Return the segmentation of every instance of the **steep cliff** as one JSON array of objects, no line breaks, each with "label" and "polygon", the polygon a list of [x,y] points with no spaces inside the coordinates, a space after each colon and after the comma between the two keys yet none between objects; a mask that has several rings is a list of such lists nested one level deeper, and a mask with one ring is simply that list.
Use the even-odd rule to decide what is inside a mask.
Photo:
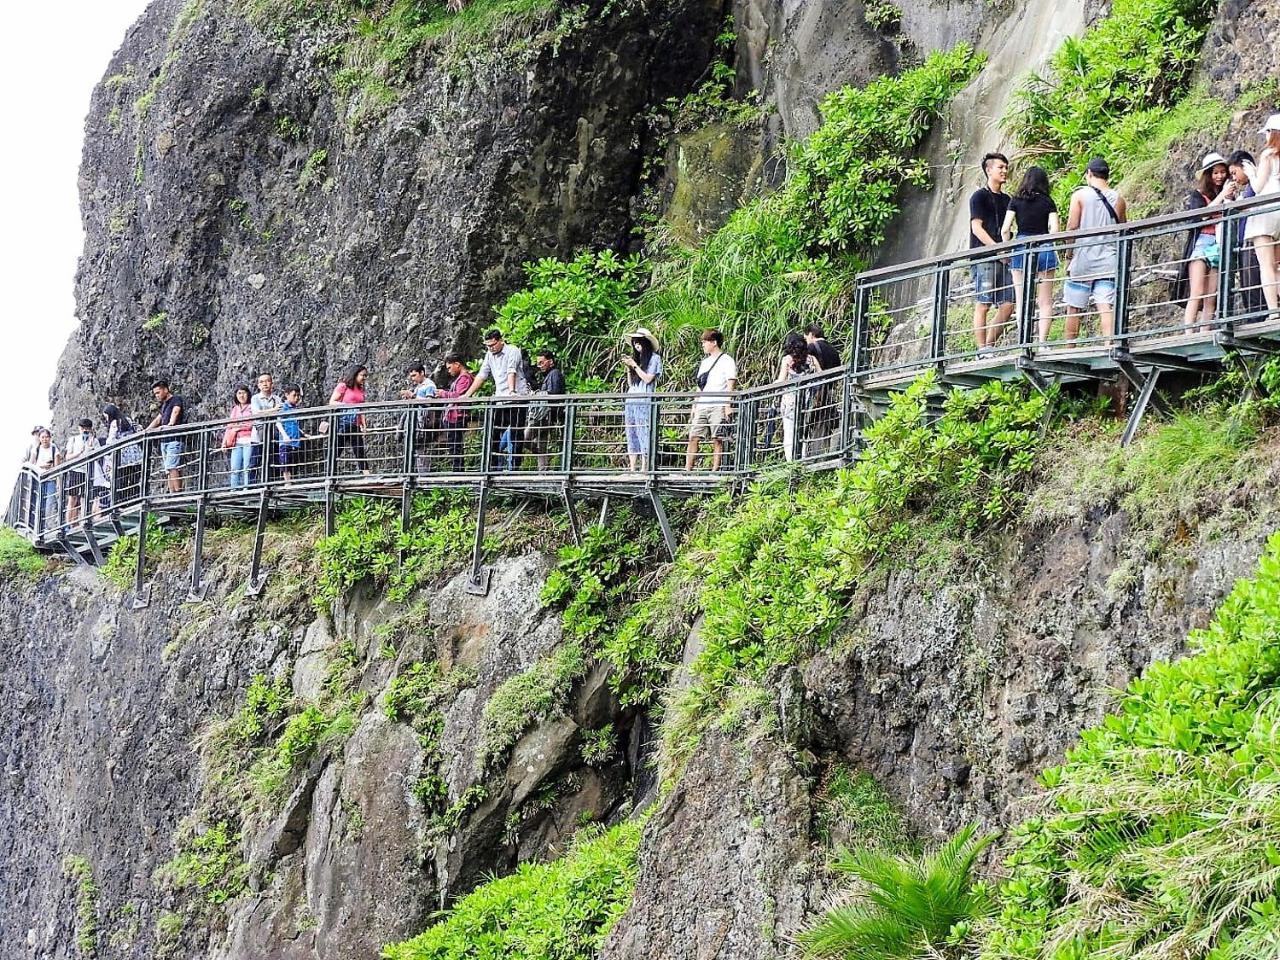
[{"label": "steep cliff", "polygon": [[446,25],[407,51],[365,51],[357,21],[373,23],[382,7],[158,0],[130,31],[93,98],[80,177],[86,244],[77,279],[78,328],[65,351],[52,401],[60,423],[116,400],[127,410],[145,410],[151,378],[166,375],[204,414],[224,409],[233,385],[264,369],[302,384],[309,399],[322,399],[343,366],[356,360],[372,366],[375,395],[386,395],[414,359],[436,360],[452,346],[473,346],[494,305],[519,282],[522,261],[583,246],[625,246],[630,238],[630,199],[638,190],[648,134],[643,114],[669,97],[681,95],[706,66],[722,15],[720,0],[566,4],[485,0],[479,25]]}]

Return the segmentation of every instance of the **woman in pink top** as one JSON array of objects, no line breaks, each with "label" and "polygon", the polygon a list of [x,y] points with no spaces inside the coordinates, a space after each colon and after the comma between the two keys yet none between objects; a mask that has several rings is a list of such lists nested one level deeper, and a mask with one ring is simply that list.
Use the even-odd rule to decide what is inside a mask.
[{"label": "woman in pink top", "polygon": [[[343,412],[338,418],[337,432],[338,458],[343,457],[343,451],[349,449],[356,464],[363,474],[370,474],[364,441],[365,417],[357,411]],[[367,378],[367,367],[358,364],[350,367],[331,393],[330,404],[345,407],[357,406],[365,401],[365,385]]]},{"label": "woman in pink top", "polygon": [[224,432],[223,447],[230,452],[230,485],[232,489],[248,487],[251,463],[253,424],[253,412],[251,404],[251,392],[247,385],[238,385],[235,391],[234,401],[229,413],[231,421]]},{"label": "woman in pink top", "polygon": [[[456,403],[447,407],[443,415],[444,433],[452,470],[461,473],[465,467],[463,452],[466,418],[464,409]],[[455,399],[464,396],[474,382],[474,377],[467,368],[461,355],[454,353],[447,356],[445,360],[446,369],[451,379],[450,386],[446,389],[437,390],[436,396],[440,398]]]}]

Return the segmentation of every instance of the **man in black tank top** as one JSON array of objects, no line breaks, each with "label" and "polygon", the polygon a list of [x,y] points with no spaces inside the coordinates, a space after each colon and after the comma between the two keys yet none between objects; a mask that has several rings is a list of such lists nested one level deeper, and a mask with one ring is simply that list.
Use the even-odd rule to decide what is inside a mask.
[{"label": "man in black tank top", "polygon": [[[975,293],[973,329],[977,350],[980,356],[994,345],[1008,323],[1014,308],[1015,296],[1008,264],[1005,260],[988,258],[974,264],[972,270]],[[1000,233],[1010,199],[1003,189],[1008,177],[1008,159],[1001,153],[987,153],[982,160],[982,168],[987,184],[970,195],[969,203],[970,225],[970,250],[1000,243]],[[997,307],[994,321],[988,322],[989,312],[992,305]]]}]

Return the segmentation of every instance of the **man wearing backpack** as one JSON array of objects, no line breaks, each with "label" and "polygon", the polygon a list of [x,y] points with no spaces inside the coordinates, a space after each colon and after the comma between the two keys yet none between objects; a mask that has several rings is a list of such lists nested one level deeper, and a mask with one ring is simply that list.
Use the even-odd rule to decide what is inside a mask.
[{"label": "man wearing backpack", "polygon": [[[1093,302],[1099,314],[1101,337],[1108,338],[1114,335],[1114,306],[1117,283],[1118,248],[1114,238],[1083,240],[1071,250],[1064,295],[1067,305],[1065,338],[1072,341],[1079,336],[1080,316]],[[1126,204],[1124,198],[1109,186],[1109,163],[1102,157],[1093,157],[1086,166],[1085,185],[1076,189],[1071,196],[1067,232],[1111,226],[1126,222]]]}]

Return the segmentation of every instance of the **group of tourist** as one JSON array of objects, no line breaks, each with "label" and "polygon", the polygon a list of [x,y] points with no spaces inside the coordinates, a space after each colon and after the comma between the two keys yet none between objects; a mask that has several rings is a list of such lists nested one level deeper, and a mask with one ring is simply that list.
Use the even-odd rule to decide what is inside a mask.
[{"label": "group of tourist", "polygon": [[[444,378],[439,386],[422,363],[411,364],[397,398],[406,401],[452,400],[456,402],[425,407],[417,428],[442,442],[449,470],[463,472],[465,434],[474,417],[466,401],[492,381],[495,396],[513,401],[494,406],[489,455],[492,469],[514,470],[526,454],[540,471],[550,469],[552,449],[564,421],[564,408],[551,399],[568,393],[566,381],[554,351],[541,348],[530,365],[519,347],[506,341],[498,328],[484,333],[485,353],[475,373],[457,352],[443,359]],[[302,388],[290,382],[277,394],[272,373],[259,374],[254,391],[247,383],[235,386],[220,444],[227,456],[227,485],[232,489],[246,488],[272,470],[288,482],[306,461],[305,446],[334,429],[337,456],[355,464],[363,474],[371,472],[365,440],[368,367],[359,363],[346,370],[329,393],[328,404],[342,409],[333,416],[304,418],[296,412],[304,405]],[[144,443],[152,438],[169,493],[182,492],[189,436],[179,429],[188,424],[186,402],[165,379],[153,383],[154,414],[144,428],[133,422],[114,403],[103,406],[100,425],[85,417],[60,448],[47,427],[34,427],[24,462],[42,476],[61,464],[85,463],[84,470],[67,472],[65,523],[75,523],[110,506],[110,490],[131,491],[139,488]],[[719,330],[707,329],[700,336],[702,356],[695,375],[697,389],[686,428],[685,469],[695,470],[704,442],[710,443],[712,471],[722,468],[727,441],[733,434],[734,396],[739,369]],[[649,470],[654,452],[654,402],[664,369],[659,339],[642,326],[625,337],[623,423],[628,468],[635,473]],[[782,393],[775,414],[781,423],[783,453],[789,461],[796,453],[801,388],[793,380],[839,366],[842,358],[813,323],[802,332],[785,336],[776,383],[794,385]],[[820,386],[805,393],[810,436],[805,443],[822,443],[835,426],[829,387]],[[115,457],[93,456],[108,444],[136,435]],[[44,479],[40,496],[56,504],[56,482]],[[419,449],[417,469],[426,470],[427,451]]]},{"label": "group of tourist", "polygon": [[[1015,309],[1021,314],[1024,290],[1034,290],[1038,341],[1048,341],[1053,320],[1054,282],[1062,257],[1069,260],[1063,294],[1066,307],[1064,339],[1079,338],[1081,316],[1092,306],[1098,314],[1101,337],[1114,335],[1118,246],[1113,238],[1085,239],[1069,245],[1044,242],[1063,227],[1045,169],[1034,165],[1026,170],[1016,191],[1008,195],[1009,160],[995,151],[984,156],[980,165],[986,182],[969,197],[969,248],[973,250],[1016,239],[1029,242],[1010,256],[980,261],[971,267],[974,290],[973,335],[978,356],[989,354],[1008,326]],[[1183,323],[1189,329],[1207,329],[1216,312],[1222,246],[1228,239],[1241,254],[1233,258],[1244,312],[1252,317],[1280,308],[1280,272],[1277,255],[1280,218],[1279,210],[1242,217],[1233,238],[1224,238],[1220,211],[1188,232],[1175,299],[1184,304]],[[1271,115],[1260,132],[1267,140],[1257,159],[1245,149],[1224,156],[1214,150],[1203,157],[1185,208],[1213,213],[1227,203],[1257,196],[1280,195],[1280,114]],[[1084,184],[1072,192],[1064,229],[1071,231],[1109,227],[1126,221],[1126,200],[1110,183],[1111,169],[1105,157],[1093,157],[1086,166]]]}]

